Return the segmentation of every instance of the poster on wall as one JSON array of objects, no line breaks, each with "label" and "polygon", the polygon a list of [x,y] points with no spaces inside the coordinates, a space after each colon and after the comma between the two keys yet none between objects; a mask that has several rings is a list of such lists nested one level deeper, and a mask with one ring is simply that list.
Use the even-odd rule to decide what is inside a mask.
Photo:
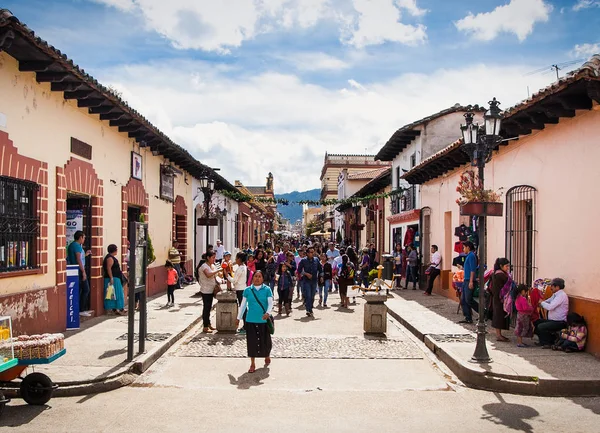
[{"label": "poster on wall", "polygon": [[137,153],[132,151],[131,154],[131,177],[138,180],[142,180],[142,157],[141,155]]},{"label": "poster on wall", "polygon": [[79,230],[83,230],[83,210],[67,210],[66,215],[66,237],[67,247],[74,240],[74,236],[75,232]]}]

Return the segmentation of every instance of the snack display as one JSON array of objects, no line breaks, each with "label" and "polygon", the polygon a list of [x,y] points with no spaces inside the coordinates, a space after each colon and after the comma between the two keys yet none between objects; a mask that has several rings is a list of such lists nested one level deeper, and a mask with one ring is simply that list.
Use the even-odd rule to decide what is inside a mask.
[{"label": "snack display", "polygon": [[36,335],[23,335],[13,338],[14,355],[17,359],[24,360],[49,358],[64,349],[64,335],[59,333],[57,334],[49,334]]}]

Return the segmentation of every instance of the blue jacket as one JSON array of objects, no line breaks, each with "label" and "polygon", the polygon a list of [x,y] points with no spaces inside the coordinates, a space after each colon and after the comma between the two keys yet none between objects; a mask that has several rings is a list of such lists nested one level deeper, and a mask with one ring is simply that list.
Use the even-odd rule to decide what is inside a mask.
[{"label": "blue jacket", "polygon": [[[309,284],[315,287],[318,285],[318,279],[319,275],[323,272],[322,266],[318,258],[314,257],[310,261],[307,256],[299,262],[297,273],[301,276],[301,281]],[[312,279],[308,279],[303,273],[309,273],[312,275]]]}]

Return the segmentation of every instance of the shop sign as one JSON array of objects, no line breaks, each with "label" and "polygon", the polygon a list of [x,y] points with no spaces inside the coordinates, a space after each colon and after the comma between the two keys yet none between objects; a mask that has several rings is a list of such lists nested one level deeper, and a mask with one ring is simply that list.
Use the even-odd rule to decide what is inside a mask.
[{"label": "shop sign", "polygon": [[67,265],[66,274],[66,283],[67,287],[66,300],[67,303],[66,308],[67,315],[66,320],[67,320],[66,329],[77,329],[80,327],[79,308],[79,265]]},{"label": "shop sign", "polygon": [[160,178],[160,198],[166,200],[173,202],[174,200],[174,178],[173,174],[169,173],[164,173],[161,169]]},{"label": "shop sign", "polygon": [[83,210],[66,210],[66,237],[67,247],[74,239],[74,235],[76,231],[83,231]]}]

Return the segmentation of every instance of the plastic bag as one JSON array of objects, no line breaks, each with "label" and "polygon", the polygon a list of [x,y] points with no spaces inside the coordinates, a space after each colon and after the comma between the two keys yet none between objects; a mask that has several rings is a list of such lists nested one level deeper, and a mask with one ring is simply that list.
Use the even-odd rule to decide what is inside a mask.
[{"label": "plastic bag", "polygon": [[105,299],[108,300],[116,300],[115,290],[113,285],[111,284],[109,284],[107,288],[106,293]]}]

